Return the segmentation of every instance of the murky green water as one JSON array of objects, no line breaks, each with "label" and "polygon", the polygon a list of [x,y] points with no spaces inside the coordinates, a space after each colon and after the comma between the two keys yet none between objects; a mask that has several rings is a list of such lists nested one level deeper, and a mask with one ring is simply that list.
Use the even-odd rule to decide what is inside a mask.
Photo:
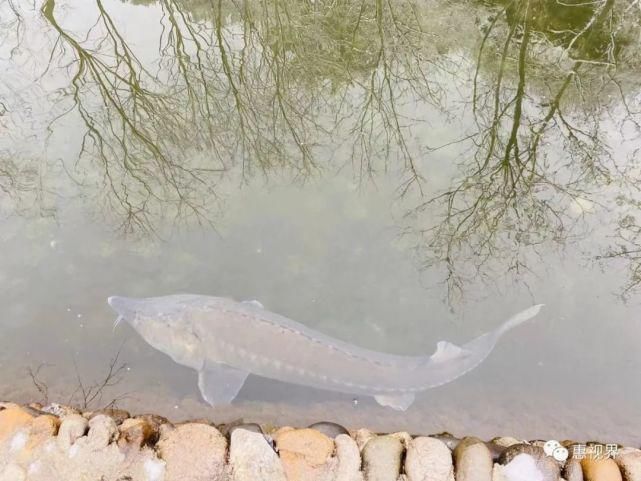
[{"label": "murky green water", "polygon": [[[194,0],[124,1],[114,0],[22,2],[0,1],[0,399],[85,402],[81,389],[101,380],[117,352],[126,366],[92,407],[112,401],[134,411],[157,411],[175,418],[206,415],[223,421],[241,416],[254,420],[297,424],[325,419],[377,428],[428,432],[446,429],[459,434],[600,438],[639,444],[641,385],[639,162],[641,109],[639,4],[626,1],[560,6],[545,2],[481,3],[280,0],[235,2]],[[534,302],[547,304],[538,320],[508,334],[483,366],[451,384],[424,393],[403,415],[377,406],[370,400],[250,378],[235,405],[212,410],[199,399],[195,374],[152,349],[125,325],[112,332],[113,315],[104,302],[108,295],[149,296],[189,292],[260,300],[266,307],[358,345],[396,353],[431,353],[439,339],[465,342]]]}]

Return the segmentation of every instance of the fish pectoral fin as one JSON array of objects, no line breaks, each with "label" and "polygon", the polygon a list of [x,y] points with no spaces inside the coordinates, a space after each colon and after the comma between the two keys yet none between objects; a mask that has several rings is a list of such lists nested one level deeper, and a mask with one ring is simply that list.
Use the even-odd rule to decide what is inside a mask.
[{"label": "fish pectoral fin", "polygon": [[204,400],[209,404],[213,406],[224,404],[230,404],[237,395],[249,374],[248,372],[220,363],[215,363],[207,362],[199,372],[198,379],[198,386]]},{"label": "fish pectoral fin", "polygon": [[407,393],[386,395],[375,395],[374,397],[377,403],[383,406],[391,407],[391,408],[396,410],[403,411],[407,410],[412,403],[414,402],[415,398],[415,394],[411,392]]},{"label": "fish pectoral fin", "polygon": [[430,360],[434,362],[443,362],[468,355],[470,351],[463,348],[447,341],[439,341],[437,344],[437,348],[435,352],[430,356]]}]

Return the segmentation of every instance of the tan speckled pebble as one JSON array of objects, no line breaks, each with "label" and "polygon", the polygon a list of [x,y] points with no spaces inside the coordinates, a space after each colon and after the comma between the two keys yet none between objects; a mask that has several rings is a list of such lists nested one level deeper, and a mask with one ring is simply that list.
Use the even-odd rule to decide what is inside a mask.
[{"label": "tan speckled pebble", "polygon": [[[166,462],[166,470],[164,481],[187,481],[195,480],[222,481],[224,477],[227,442],[225,437],[214,427],[205,424],[193,423],[178,425],[174,430],[164,432],[156,447],[159,457]],[[184,473],[191,473],[187,478]]]},{"label": "tan speckled pebble", "polygon": [[583,472],[584,481],[622,481],[622,477],[619,469],[615,461],[611,459],[594,459],[587,457],[581,460],[581,465]]},{"label": "tan speckled pebble", "polygon": [[325,435],[313,429],[307,428],[303,429],[295,429],[281,432],[274,436],[274,440],[287,477],[288,481],[309,481],[321,479],[325,476],[329,468],[328,462],[334,450],[334,442]]}]

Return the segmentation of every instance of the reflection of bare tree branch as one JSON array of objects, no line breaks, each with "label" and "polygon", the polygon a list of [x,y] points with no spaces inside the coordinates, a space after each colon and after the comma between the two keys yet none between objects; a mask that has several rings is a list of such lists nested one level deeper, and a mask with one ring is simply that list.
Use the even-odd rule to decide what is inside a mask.
[{"label": "reflection of bare tree branch", "polygon": [[[74,58],[75,70],[71,80],[71,93],[75,108],[82,120],[86,129],[80,149],[81,156],[91,149],[103,164],[105,184],[116,202],[113,206],[122,209],[124,227],[150,228],[149,202],[174,204],[176,211],[201,217],[202,206],[192,187],[194,182],[198,185],[202,183],[201,175],[217,170],[209,167],[187,167],[183,159],[178,159],[171,147],[177,142],[176,134],[186,127],[184,119],[171,95],[155,93],[152,88],[157,87],[156,78],[147,71],[131,49],[104,8],[101,0],[95,0],[99,16],[93,30],[101,28],[104,33],[95,50],[86,46],[61,27],[55,16],[56,0],[47,0],[42,7],[43,15],[60,36],[57,46],[62,56],[69,47]],[[97,98],[101,103],[93,104]]]},{"label": "reflection of bare tree branch", "polygon": [[[495,38],[503,40],[496,48],[499,55],[498,70],[491,82],[481,82],[482,70],[488,71],[483,59],[494,57],[492,34],[502,25],[496,15],[484,32],[473,82],[472,110],[479,131],[471,138],[474,144],[473,160],[463,162],[464,176],[450,188],[429,199],[418,207],[417,211],[446,209],[442,221],[432,223],[421,231],[421,239],[429,248],[427,265],[443,265],[447,270],[446,279],[450,296],[458,295],[467,281],[488,275],[492,261],[500,260],[498,270],[527,270],[527,257],[546,241],[561,244],[576,233],[578,218],[567,209],[590,198],[593,189],[611,181],[613,166],[605,141],[600,138],[598,112],[581,120],[564,100],[573,87],[573,94],[583,95],[583,66],[592,60],[581,56],[578,37],[589,38],[594,30],[607,28],[614,2],[606,0],[599,4],[585,26],[567,45],[575,57],[572,68],[560,78],[552,78],[549,84],[550,100],[537,106],[534,102],[528,76],[534,67],[531,55],[533,43],[545,41],[533,29],[534,0],[515,0],[508,6],[513,21]],[[557,142],[557,149],[566,153],[567,158],[550,160],[542,148],[544,142]],[[596,74],[593,70],[585,74],[585,81]],[[614,45],[606,51],[612,53],[618,50]],[[583,42],[581,48],[588,49],[591,44]],[[608,76],[607,64],[601,76]]]},{"label": "reflection of bare tree branch", "polygon": [[[436,107],[451,119],[459,114],[445,96],[455,89],[445,82],[464,82],[465,66],[449,69],[457,61],[434,52],[428,17],[411,0],[346,0],[309,2],[294,0],[156,0],[161,13],[157,71],[144,64],[105,7],[104,0],[94,0],[97,20],[87,33],[66,30],[55,0],[44,0],[42,16],[57,35],[50,64],[71,70],[67,106],[80,119],[83,137],[79,156],[95,159],[100,179],[79,175],[83,182],[98,182],[104,189],[105,202],[123,218],[123,228],[153,230],[159,215],[191,216],[207,221],[217,200],[220,178],[238,173],[244,178],[280,171],[302,180],[316,172],[351,165],[359,179],[387,169],[403,173],[399,194],[411,200],[410,190],[421,197],[413,214],[428,218],[420,223],[420,242],[428,265],[445,265],[451,293],[461,289],[469,278],[488,275],[489,265],[499,258],[502,271],[528,269],[527,257],[545,244],[561,244],[577,233],[581,218],[567,208],[591,198],[598,187],[626,174],[624,166],[615,165],[602,131],[602,116],[615,100],[626,111],[628,125],[641,131],[638,110],[630,96],[632,82],[619,72],[620,65],[638,65],[625,46],[641,10],[607,0],[574,6],[552,5],[540,0],[500,0],[480,39],[475,68],[469,72],[472,93],[468,108],[472,126],[460,139],[461,173],[451,186],[427,197],[421,166],[421,141],[414,138],[413,127],[428,116],[414,113],[417,105]],[[2,162],[0,177],[16,179],[16,165]],[[55,122],[66,122],[70,116],[64,114]],[[554,8],[571,9],[559,16]],[[343,154],[334,166],[333,153]],[[613,92],[618,99],[603,100]],[[447,41],[456,46],[457,37]]]},{"label": "reflection of bare tree branch", "polygon": [[0,0],[0,44],[4,44],[11,35],[14,45],[9,50],[10,57],[12,58],[21,44],[24,33],[24,19],[21,10],[15,0]]},{"label": "reflection of bare tree branch", "polygon": [[[99,0],[95,0],[99,18],[91,30],[102,37],[97,41],[80,40],[61,26],[55,15],[56,0],[46,0],[42,8],[43,16],[60,35],[56,48],[61,59],[72,56],[75,72],[71,80],[72,102],[86,129],[80,155],[92,153],[100,159],[111,198],[124,215],[126,227],[150,228],[150,206],[170,202],[197,215],[204,213],[218,172],[225,172],[241,161],[243,176],[257,170],[266,174],[274,168],[289,170],[303,179],[324,166],[316,158],[319,152],[327,153],[350,132],[353,139],[352,161],[361,165],[361,173],[374,170],[373,159],[399,154],[409,174],[403,193],[412,185],[420,185],[421,177],[406,140],[408,129],[396,101],[409,92],[426,99],[438,100],[436,90],[428,83],[424,63],[417,61],[423,35],[416,11],[402,2],[397,5],[382,1],[354,3],[350,1],[312,4],[287,0],[228,2],[209,0],[209,10],[198,9],[198,17],[177,0],[158,0],[163,12],[159,72],[153,75],[138,59]],[[195,169],[184,155],[207,151],[209,158]],[[207,197],[192,184],[206,186]],[[223,21],[231,14],[237,24]],[[356,84],[364,95],[352,93]]]}]

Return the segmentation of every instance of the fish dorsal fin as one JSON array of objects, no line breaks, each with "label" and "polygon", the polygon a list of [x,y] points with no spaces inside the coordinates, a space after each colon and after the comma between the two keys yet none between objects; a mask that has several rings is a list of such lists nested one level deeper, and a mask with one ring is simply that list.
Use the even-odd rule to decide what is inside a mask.
[{"label": "fish dorsal fin", "polygon": [[237,395],[244,383],[249,373],[245,371],[220,363],[206,362],[202,369],[199,371],[198,384],[203,399],[208,403],[213,406],[224,404],[230,404]]},{"label": "fish dorsal fin", "polygon": [[415,394],[411,392],[406,393],[385,395],[375,395],[374,397],[377,403],[383,406],[391,407],[391,408],[396,410],[403,411],[407,410],[412,403],[414,402],[415,398]]},{"label": "fish dorsal fin", "polygon": [[437,344],[437,349],[429,359],[435,362],[443,362],[467,355],[469,351],[448,341],[439,341]]}]

